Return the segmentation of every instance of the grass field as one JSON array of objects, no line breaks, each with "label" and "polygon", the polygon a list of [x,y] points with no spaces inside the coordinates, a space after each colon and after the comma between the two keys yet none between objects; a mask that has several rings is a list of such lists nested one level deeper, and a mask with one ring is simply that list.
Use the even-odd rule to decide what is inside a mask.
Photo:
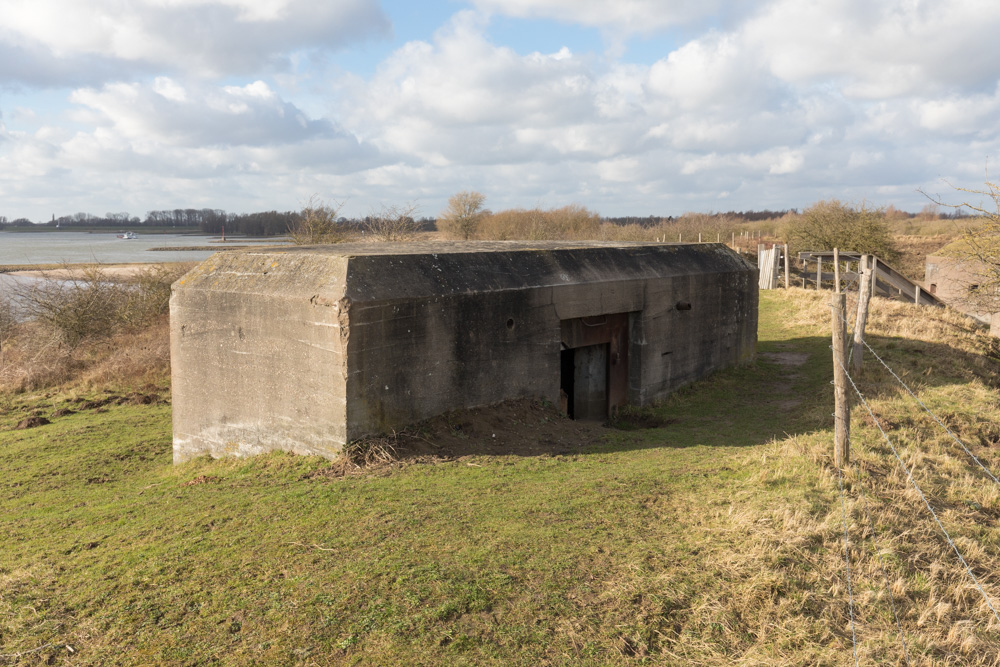
[{"label": "grass field", "polygon": [[[846,665],[854,663],[837,471],[831,464],[832,379],[825,294],[792,290],[762,293],[759,361],[684,389],[653,411],[666,427],[629,430],[602,429],[595,444],[533,456],[468,456],[431,463],[398,462],[342,477],[323,459],[283,455],[171,465],[170,410],[163,384],[0,396],[0,664],[131,665],[151,664],[430,665]],[[912,664],[998,664],[999,627],[934,527],[860,406],[854,409],[856,464],[845,471],[858,651],[863,664],[906,664],[878,564],[887,568]],[[1000,399],[984,336],[961,317],[876,299],[870,339],[985,461],[995,465]],[[873,366],[861,383],[960,547],[994,600],[1000,599],[1000,492],[978,475]],[[862,502],[870,503],[878,536],[876,559]],[[52,420],[36,429],[13,430],[31,415]],[[524,419],[552,419],[542,410]]]}]

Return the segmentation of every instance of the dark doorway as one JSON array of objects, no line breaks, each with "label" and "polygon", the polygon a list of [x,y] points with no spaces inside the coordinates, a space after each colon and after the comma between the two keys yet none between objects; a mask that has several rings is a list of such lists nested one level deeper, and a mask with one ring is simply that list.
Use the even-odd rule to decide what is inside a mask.
[{"label": "dark doorway", "polygon": [[628,387],[628,312],[561,321],[562,345],[560,364],[560,383],[563,412],[573,419],[596,420],[604,421],[626,402]]},{"label": "dark doorway", "polygon": [[562,349],[561,354],[561,367],[560,384],[561,408],[563,412],[572,419],[575,418],[574,395],[575,397],[574,384],[575,371],[574,367],[575,349]]}]

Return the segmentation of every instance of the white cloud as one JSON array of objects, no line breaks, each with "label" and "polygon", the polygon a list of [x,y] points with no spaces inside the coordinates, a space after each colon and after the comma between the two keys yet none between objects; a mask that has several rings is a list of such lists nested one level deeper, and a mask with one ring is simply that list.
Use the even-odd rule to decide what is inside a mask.
[{"label": "white cloud", "polygon": [[75,91],[70,99],[83,107],[89,119],[100,127],[113,128],[115,134],[137,146],[149,146],[151,150],[164,146],[197,148],[207,146],[261,146],[298,143],[345,134],[330,121],[309,119],[294,105],[279,98],[265,82],[257,81],[242,87],[234,86],[217,87],[190,84],[186,87],[173,79],[158,77],[151,86],[120,83],[108,84],[99,89],[86,88]]},{"label": "white cloud", "polygon": [[112,72],[141,72],[156,68],[205,76],[253,72],[260,68],[286,66],[291,51],[314,48],[337,49],[367,37],[386,34],[390,25],[375,0],[344,0],[316,3],[305,0],[137,0],[123,3],[116,0],[6,0],[0,30],[0,55],[28,67],[0,67],[0,83],[5,79],[36,82],[45,76],[62,81],[92,81],[84,69],[74,65],[74,59],[89,60],[110,76]]},{"label": "white cloud", "polygon": [[994,38],[1000,28],[1000,5],[974,0],[943,0],[932,2],[913,0],[888,0],[882,3],[863,0],[818,0],[812,3],[793,0],[773,0],[737,31],[746,46],[746,54],[768,65],[775,76],[784,81],[800,84],[836,80],[848,96],[866,99],[880,99],[954,89],[994,88],[1000,55],[1000,42]]}]

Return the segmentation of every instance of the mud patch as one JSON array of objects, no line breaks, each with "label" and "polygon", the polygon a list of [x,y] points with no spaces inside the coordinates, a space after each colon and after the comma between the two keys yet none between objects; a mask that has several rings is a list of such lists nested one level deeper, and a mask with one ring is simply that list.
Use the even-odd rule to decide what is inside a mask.
[{"label": "mud patch", "polygon": [[775,363],[782,366],[796,367],[805,364],[808,360],[810,355],[808,353],[788,352],[771,352],[767,353],[762,353],[758,355],[761,359]]}]

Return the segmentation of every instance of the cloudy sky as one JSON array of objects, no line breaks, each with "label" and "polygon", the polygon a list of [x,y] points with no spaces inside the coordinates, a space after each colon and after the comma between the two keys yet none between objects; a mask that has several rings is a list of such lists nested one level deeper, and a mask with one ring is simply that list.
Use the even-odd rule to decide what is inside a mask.
[{"label": "cloudy sky", "polygon": [[437,215],[450,195],[467,188],[482,191],[490,207],[583,205],[610,216],[799,207],[830,197],[918,210],[928,202],[917,188],[950,197],[949,184],[978,187],[1000,152],[1000,3],[981,0],[404,0],[0,0],[0,215],[44,220],[63,214],[213,207],[239,212],[298,209],[311,195],[345,203],[344,213],[359,216],[379,204],[416,203],[422,215]]}]

